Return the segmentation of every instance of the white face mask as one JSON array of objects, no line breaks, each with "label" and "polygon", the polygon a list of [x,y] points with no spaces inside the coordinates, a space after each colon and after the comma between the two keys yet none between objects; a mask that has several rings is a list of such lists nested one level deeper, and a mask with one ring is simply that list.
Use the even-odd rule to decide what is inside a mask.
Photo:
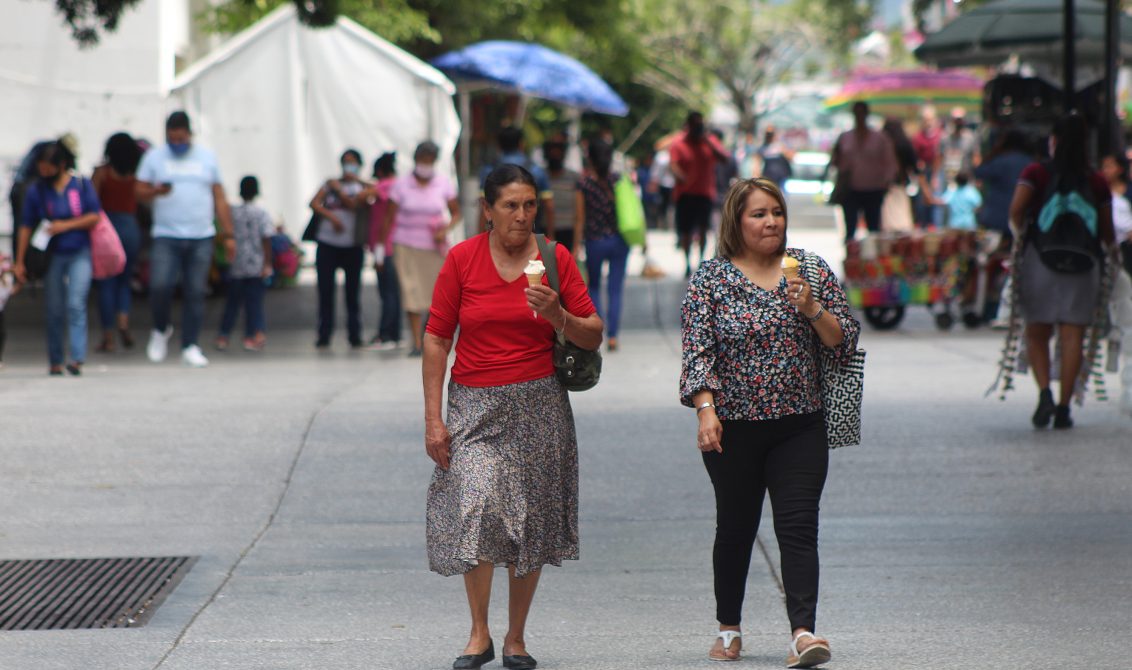
[{"label": "white face mask", "polygon": [[414,173],[417,177],[423,180],[429,180],[435,175],[435,169],[433,165],[421,165],[419,164],[415,166]]}]

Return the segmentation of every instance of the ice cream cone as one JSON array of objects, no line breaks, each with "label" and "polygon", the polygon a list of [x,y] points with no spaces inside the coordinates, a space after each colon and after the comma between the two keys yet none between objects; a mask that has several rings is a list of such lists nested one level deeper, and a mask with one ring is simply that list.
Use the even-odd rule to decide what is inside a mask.
[{"label": "ice cream cone", "polygon": [[799,276],[800,268],[800,264],[798,260],[790,256],[784,256],[782,260],[782,271],[787,280],[796,278]]},{"label": "ice cream cone", "polygon": [[530,260],[524,271],[530,287],[535,287],[541,284],[543,275],[545,274],[545,267],[541,260]]}]

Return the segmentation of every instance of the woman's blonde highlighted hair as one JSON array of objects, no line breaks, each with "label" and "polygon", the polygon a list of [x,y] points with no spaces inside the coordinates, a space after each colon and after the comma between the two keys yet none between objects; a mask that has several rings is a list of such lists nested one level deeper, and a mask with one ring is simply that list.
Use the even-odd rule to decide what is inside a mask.
[{"label": "woman's blonde highlighted hair", "polygon": [[[755,190],[761,190],[772,196],[781,207],[785,219],[787,212],[787,205],[785,196],[776,184],[768,179],[760,177],[737,181],[729,190],[721,210],[722,218],[719,234],[718,249],[719,255],[730,259],[742,255],[746,247],[742,232],[742,219],[748,198]],[[784,234],[782,245],[777,253],[785,253],[786,246]]]}]

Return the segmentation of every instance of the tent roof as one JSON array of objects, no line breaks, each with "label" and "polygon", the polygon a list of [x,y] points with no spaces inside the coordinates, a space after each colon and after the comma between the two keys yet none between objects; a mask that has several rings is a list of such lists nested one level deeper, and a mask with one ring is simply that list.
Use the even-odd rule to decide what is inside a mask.
[{"label": "tent roof", "polygon": [[[179,74],[171,87],[173,91],[186,87],[209,71],[233,58],[275,29],[298,22],[294,6],[287,2],[250,27],[236,35],[223,45]],[[451,95],[456,93],[455,85],[440,71],[383,39],[350,19],[340,16],[334,27],[320,28],[307,28],[311,30],[330,30],[339,31],[368,45],[387,59],[421,79],[441,88]]]}]

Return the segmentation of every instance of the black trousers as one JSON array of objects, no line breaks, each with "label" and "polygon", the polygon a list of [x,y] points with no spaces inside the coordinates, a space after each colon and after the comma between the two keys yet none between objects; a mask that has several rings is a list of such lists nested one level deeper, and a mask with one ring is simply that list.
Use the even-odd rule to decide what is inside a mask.
[{"label": "black trousers", "polygon": [[828,469],[828,448],[822,412],[771,420],[723,422],[722,453],[706,452],[702,458],[715,490],[717,522],[713,554],[714,582],[718,620],[721,625],[740,625],[748,572],[765,494],[769,491],[791,630],[802,627],[815,631],[819,575],[817,542],[819,504]]},{"label": "black trousers", "polygon": [[347,328],[350,345],[358,346],[362,344],[362,329],[359,297],[364,251],[362,247],[341,247],[320,243],[316,251],[316,265],[319,305],[318,336],[319,343],[328,343],[334,328],[335,312],[336,272],[340,268],[345,272],[345,300],[347,312]]},{"label": "black trousers", "polygon": [[850,191],[846,196],[842,204],[846,229],[846,242],[852,241],[857,229],[859,217],[863,213],[868,232],[879,232],[881,228],[881,215],[883,203],[887,190],[881,190],[872,191]]}]

